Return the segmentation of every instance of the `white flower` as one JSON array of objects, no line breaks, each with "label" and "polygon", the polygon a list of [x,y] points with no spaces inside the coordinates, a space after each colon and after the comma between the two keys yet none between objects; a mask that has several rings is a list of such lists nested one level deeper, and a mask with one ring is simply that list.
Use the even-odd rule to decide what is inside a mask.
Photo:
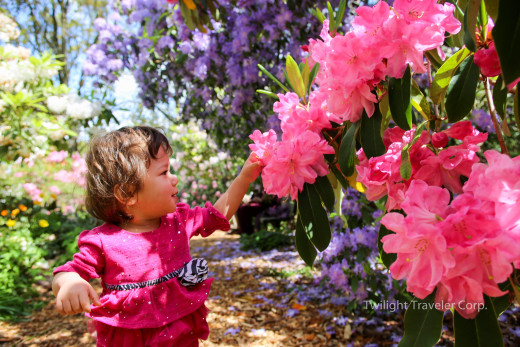
[{"label": "white flower", "polygon": [[56,114],[62,114],[66,111],[67,105],[67,100],[65,97],[57,96],[51,96],[47,98],[47,106],[50,112]]},{"label": "white flower", "polygon": [[20,34],[20,31],[17,26],[17,25],[12,19],[1,13],[0,14],[0,40],[7,42],[13,39],[17,39]]}]

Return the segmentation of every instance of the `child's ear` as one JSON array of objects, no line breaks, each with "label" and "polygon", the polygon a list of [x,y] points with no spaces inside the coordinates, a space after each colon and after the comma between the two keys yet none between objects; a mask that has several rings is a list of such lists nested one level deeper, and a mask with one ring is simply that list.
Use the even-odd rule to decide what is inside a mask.
[{"label": "child's ear", "polygon": [[129,198],[123,190],[120,184],[117,184],[114,188],[114,195],[120,204],[124,205],[129,206],[135,205],[137,201],[137,194],[135,194],[131,197]]}]

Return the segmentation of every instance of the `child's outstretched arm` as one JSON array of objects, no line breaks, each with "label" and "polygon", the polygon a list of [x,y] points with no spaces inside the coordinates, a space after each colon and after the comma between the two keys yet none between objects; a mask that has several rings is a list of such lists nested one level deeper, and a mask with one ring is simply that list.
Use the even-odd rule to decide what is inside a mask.
[{"label": "child's outstretched arm", "polygon": [[232,183],[228,189],[217,201],[213,206],[229,220],[235,213],[242,202],[243,197],[246,193],[249,186],[258,176],[261,172],[262,168],[255,155],[251,154],[245,163],[239,175]]},{"label": "child's outstretched arm", "polygon": [[101,305],[98,295],[92,286],[75,272],[59,272],[53,277],[52,288],[53,292],[56,297],[56,307],[59,313],[72,315],[78,313],[91,311],[90,306],[90,298],[96,306]]}]

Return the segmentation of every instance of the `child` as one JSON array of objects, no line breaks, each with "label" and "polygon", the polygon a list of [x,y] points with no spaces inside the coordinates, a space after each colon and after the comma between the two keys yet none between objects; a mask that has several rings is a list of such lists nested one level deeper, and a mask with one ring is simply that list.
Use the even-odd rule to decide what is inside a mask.
[{"label": "child", "polygon": [[[172,150],[167,139],[163,133],[151,127],[141,126],[113,131],[93,141],[86,159],[88,165],[86,204],[88,212],[107,223],[91,230],[83,231],[78,238],[79,251],[71,261],[54,270],[53,288],[57,309],[61,314],[74,314],[82,312],[94,319],[98,339],[97,346],[198,346],[198,339],[208,339],[209,329],[206,319],[208,311],[205,305],[213,278],[206,279],[207,265],[203,259],[191,259],[188,240],[195,235],[208,236],[216,230],[229,230],[229,220],[238,208],[249,186],[259,175],[261,168],[251,155],[229,188],[213,206],[208,201],[204,208],[197,207],[190,209],[188,205],[178,202],[178,179],[170,173],[169,160]],[[88,281],[99,276],[102,280],[103,290],[99,297]]]}]

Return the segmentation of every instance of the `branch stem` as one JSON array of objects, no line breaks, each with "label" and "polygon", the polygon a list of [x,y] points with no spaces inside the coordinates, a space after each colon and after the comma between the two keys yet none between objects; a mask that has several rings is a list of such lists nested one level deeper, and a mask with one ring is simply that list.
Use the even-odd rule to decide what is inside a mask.
[{"label": "branch stem", "polygon": [[[509,155],[509,153],[505,143],[501,128],[498,123],[496,109],[493,100],[489,80],[486,76],[484,80],[485,87],[486,97],[492,122],[496,132],[497,138],[500,144],[501,149],[501,153]],[[506,121],[506,119],[503,120]]]}]

